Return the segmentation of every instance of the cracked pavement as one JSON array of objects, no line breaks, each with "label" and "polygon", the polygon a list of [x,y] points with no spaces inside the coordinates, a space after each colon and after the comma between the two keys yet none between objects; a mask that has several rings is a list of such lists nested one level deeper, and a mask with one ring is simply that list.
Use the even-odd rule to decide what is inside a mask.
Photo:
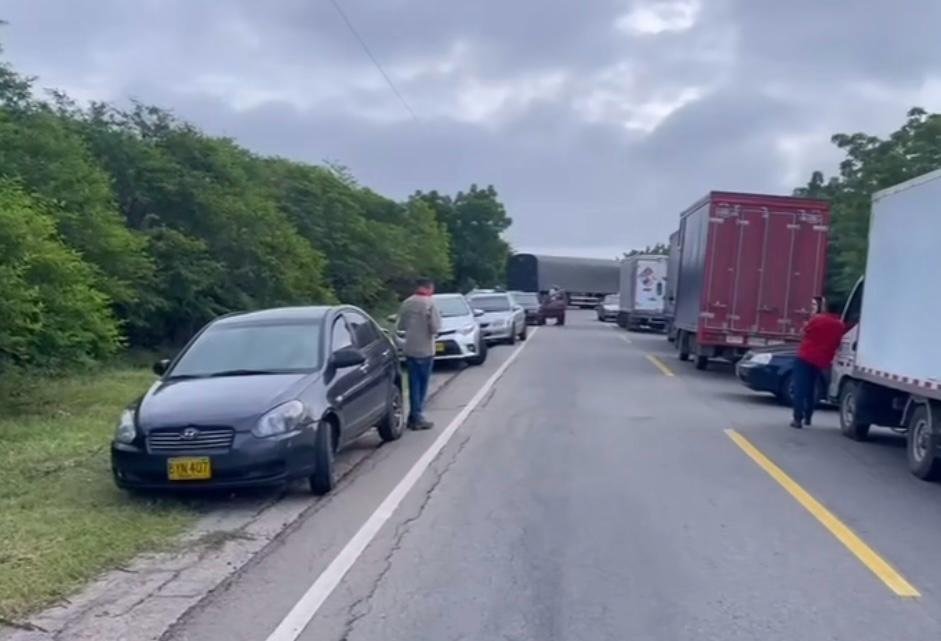
[{"label": "cracked pavement", "polygon": [[[573,314],[569,326],[542,328],[432,463],[303,631],[299,641],[442,641],[502,639],[513,641],[645,640],[790,641],[797,639],[924,641],[941,637],[941,557],[936,554],[941,515],[941,486],[917,481],[907,473],[899,437],[881,430],[870,444],[850,442],[839,434],[835,412],[821,411],[812,430],[787,429],[788,411],[745,389],[720,364],[703,373],[677,362],[663,336],[636,334],[625,344],[618,330],[590,320],[590,314]],[[270,528],[260,550],[237,573],[196,604],[161,638],[165,641],[264,641],[434,439],[513,350],[497,347],[485,367],[467,369],[438,393],[429,412],[438,429],[412,434],[362,460],[330,500],[316,502],[275,536]],[[852,528],[923,593],[920,599],[899,599],[726,437],[725,428],[736,429]],[[667,378],[645,358],[657,354],[677,375]],[[185,602],[193,593],[175,579],[176,598]],[[222,541],[224,549],[250,541]]]}]

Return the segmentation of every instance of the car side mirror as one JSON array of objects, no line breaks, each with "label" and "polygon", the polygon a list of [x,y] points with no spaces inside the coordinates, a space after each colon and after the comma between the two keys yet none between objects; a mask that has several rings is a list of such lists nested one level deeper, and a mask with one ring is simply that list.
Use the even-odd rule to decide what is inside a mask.
[{"label": "car side mirror", "polygon": [[170,363],[170,359],[161,359],[154,363],[152,368],[154,373],[159,376],[163,376],[166,372],[168,368]]},{"label": "car side mirror", "polygon": [[474,317],[480,317],[484,315],[485,311],[481,309],[475,308],[473,312]]},{"label": "car side mirror", "polygon": [[366,362],[366,358],[362,352],[354,347],[346,347],[338,350],[333,354],[330,360],[330,364],[337,369],[343,369],[361,365]]}]

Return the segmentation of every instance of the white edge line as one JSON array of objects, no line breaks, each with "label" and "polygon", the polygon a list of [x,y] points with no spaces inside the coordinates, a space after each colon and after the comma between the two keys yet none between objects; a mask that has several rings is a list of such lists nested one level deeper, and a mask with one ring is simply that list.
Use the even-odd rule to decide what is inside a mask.
[{"label": "white edge line", "polygon": [[[528,342],[519,346],[486,382],[408,471],[322,573],[317,578],[272,633],[267,637],[266,641],[295,641],[300,635],[384,525],[389,520],[405,497],[418,481],[433,461],[526,346]],[[538,333],[538,328],[531,332],[530,337]]]}]

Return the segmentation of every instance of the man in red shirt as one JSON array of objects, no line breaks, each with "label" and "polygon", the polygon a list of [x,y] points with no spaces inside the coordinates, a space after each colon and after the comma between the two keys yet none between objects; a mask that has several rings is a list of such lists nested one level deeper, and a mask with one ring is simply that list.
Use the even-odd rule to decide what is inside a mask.
[{"label": "man in red shirt", "polygon": [[827,313],[827,305],[824,297],[815,297],[812,304],[813,315],[805,327],[793,373],[794,388],[793,401],[793,419],[790,426],[799,429],[805,425],[810,426],[813,412],[817,402],[817,383],[821,378],[824,371],[830,367],[846,329],[841,319],[835,315]]}]

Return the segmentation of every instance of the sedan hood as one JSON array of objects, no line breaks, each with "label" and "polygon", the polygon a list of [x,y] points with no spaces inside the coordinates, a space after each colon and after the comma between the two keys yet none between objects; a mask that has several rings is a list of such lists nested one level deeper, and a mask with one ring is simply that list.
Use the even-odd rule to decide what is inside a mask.
[{"label": "sedan hood", "polygon": [[495,321],[501,321],[510,322],[513,317],[512,311],[502,311],[500,312],[486,312],[477,320],[481,323],[485,323],[489,324]]},{"label": "sedan hood", "polygon": [[441,322],[441,332],[449,332],[461,329],[473,325],[476,321],[475,317],[468,315],[463,316],[442,317]]},{"label": "sedan hood", "polygon": [[311,374],[277,374],[271,375],[237,376],[157,381],[139,402],[138,411],[138,426],[146,431],[157,427],[176,427],[193,425],[226,426],[248,430],[260,416],[280,403],[296,398],[300,391],[313,379]]}]

